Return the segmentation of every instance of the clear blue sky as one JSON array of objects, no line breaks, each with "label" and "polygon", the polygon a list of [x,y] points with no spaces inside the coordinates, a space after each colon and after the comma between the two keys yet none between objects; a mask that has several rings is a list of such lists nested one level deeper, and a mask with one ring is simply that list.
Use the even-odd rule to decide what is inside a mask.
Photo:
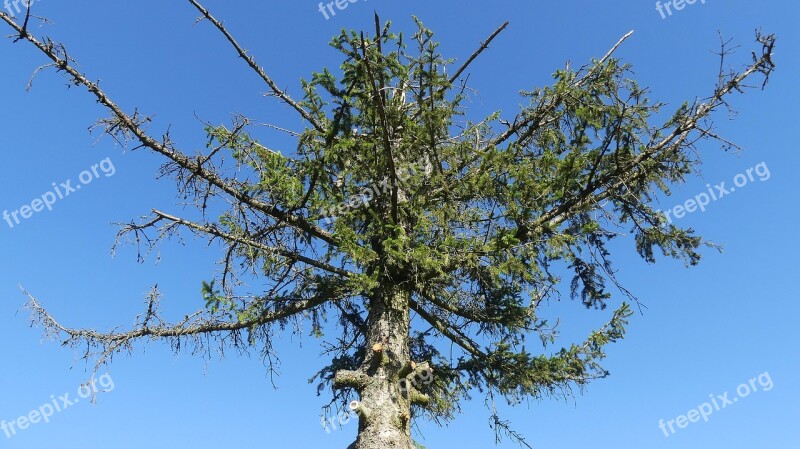
[{"label": "clear blue sky", "polygon": [[[699,146],[705,163],[702,177],[692,177],[661,203],[666,210],[706,190],[705,184],[733,183],[735,176],[763,162],[770,173],[679,221],[725,247],[722,254],[708,249],[700,266],[690,269],[667,259],[650,267],[635,257],[630,237],[615,244],[621,280],[648,305],[644,314],[634,316],[627,338],[609,350],[606,366],[613,374],[567,400],[547,400],[504,411],[537,449],[612,448],[797,448],[800,440],[796,406],[800,399],[798,350],[793,339],[800,310],[797,261],[797,141],[798,5],[790,1],[700,0],[663,19],[652,1],[479,2],[359,0],[327,21],[312,0],[208,3],[276,80],[298,97],[298,79],[326,66],[336,69],[338,55],[325,44],[342,28],[372,28],[373,9],[399,29],[411,30],[411,15],[416,15],[437,32],[444,53],[462,62],[491,31],[508,19],[512,25],[472,67],[470,81],[480,94],[472,105],[475,118],[498,109],[511,116],[521,102],[516,92],[549,83],[551,73],[568,59],[577,65],[599,56],[629,29],[637,31],[618,54],[633,65],[640,84],[651,87],[652,97],[673,104],[710,93],[717,69],[718,30],[743,46],[732,62],[747,62],[755,27],[778,34],[777,70],[767,90],[734,97],[735,122],[723,112],[716,117],[719,132],[747,149],[742,153],[725,152],[712,142]],[[192,238],[162,247],[160,263],[137,264],[135,249],[127,245],[111,256],[117,222],[128,222],[153,208],[181,212],[171,180],[155,178],[160,159],[144,151],[124,151],[85,129],[105,113],[82,89],[67,88],[64,77],[49,70],[38,76],[29,94],[24,88],[33,70],[46,61],[31,46],[0,40],[0,152],[0,210],[15,210],[68,179],[108,157],[116,170],[112,176],[99,175],[78,192],[11,228],[0,220],[0,355],[0,420],[10,421],[67,392],[72,399],[88,374],[68,349],[42,339],[40,330],[29,328],[18,283],[24,285],[67,325],[101,328],[131,324],[152,284],[159,283],[167,312],[175,317],[202,305],[198,286],[215,272],[218,250]],[[319,423],[320,407],[329,400],[306,381],[322,364],[316,339],[283,335],[277,344],[281,362],[274,389],[259,358],[229,353],[206,361],[156,344],[114,361],[111,372],[115,388],[92,406],[84,401],[8,439],[0,430],[0,448],[90,447],[345,447],[355,438],[355,422],[329,435]],[[294,129],[301,123],[286,107],[260,94],[266,90],[208,24],[193,24],[197,15],[186,1],[70,2],[38,0],[34,11],[55,21],[53,25],[31,28],[64,43],[91,79],[96,79],[123,108],[158,114],[151,129],[159,135],[171,123],[173,138],[189,153],[202,147],[202,125],[194,116],[220,124],[234,112]],[[475,400],[452,426],[441,429],[421,422],[421,442],[431,448],[483,449],[494,444],[482,399]],[[773,389],[754,393],[667,438],[658,427],[659,419],[670,420],[723,393],[767,372]],[[581,336],[607,316],[583,311],[579,302],[562,302],[549,309],[562,315],[564,336]]]}]

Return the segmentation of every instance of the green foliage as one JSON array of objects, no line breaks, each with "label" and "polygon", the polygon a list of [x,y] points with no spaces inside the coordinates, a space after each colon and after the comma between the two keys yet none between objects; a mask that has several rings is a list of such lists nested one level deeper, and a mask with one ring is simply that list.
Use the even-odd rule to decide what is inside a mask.
[{"label": "green foliage", "polygon": [[[364,361],[366,318],[374,299],[388,284],[405,292],[422,325],[410,335],[411,359],[432,361],[435,380],[422,388],[432,401],[424,408],[434,419],[449,420],[458,410],[458,403],[476,389],[515,402],[564,392],[608,374],[600,365],[607,344],[621,340],[631,309],[627,303],[618,304],[608,323],[582,343],[551,349],[559,336],[537,310],[567,284],[570,296],[587,308],[603,311],[614,299],[613,288],[635,300],[617,281],[608,242],[629,232],[633,248],[646,262],[655,263],[658,253],[696,265],[703,240],[692,231],[668,223],[652,205],[673,184],[683,182],[699,163],[690,134],[697,122],[697,105],[684,104],[661,126],[653,123],[663,105],[649,101],[646,91],[631,78],[630,67],[609,56],[577,69],[568,66],[553,73],[553,85],[521,92],[526,103],[511,122],[501,121],[499,111],[478,121],[465,118],[470,91],[446,74],[453,61],[442,58],[432,32],[417,20],[418,29],[412,36],[391,33],[388,23],[369,39],[362,33],[344,31],[330,42],[344,59],[337,74],[325,69],[302,81],[304,99],[298,104],[323,126],[308,128],[298,136],[295,158],[262,147],[244,131],[246,122],[232,132],[223,127],[208,127],[209,148],[228,148],[237,162],[255,174],[255,179],[241,184],[253,197],[293,215],[327,235],[315,240],[306,233],[287,239],[284,228],[257,227],[258,217],[225,213],[219,224],[232,236],[272,242],[269,250],[246,244],[235,248],[246,267],[274,279],[296,273],[277,302],[322,293],[331,300],[314,312],[312,334],[322,336],[319,321],[336,312],[343,336],[330,349],[334,361],[318,373],[323,382],[330,382],[337,371],[358,369]],[[212,312],[237,308],[213,289],[213,283],[204,286],[204,298]],[[326,266],[303,263],[285,253],[311,256]],[[532,335],[542,343],[537,350],[525,349]],[[244,307],[254,317],[267,302]],[[454,344],[462,352],[455,356],[441,338]]]},{"label": "green foliage", "polygon": [[456,365],[427,342],[428,333],[419,333],[414,357],[438,361],[438,379],[428,390],[433,399],[429,408],[437,417],[450,417],[458,398],[477,386],[519,400],[526,396],[539,397],[607,375],[599,364],[606,344],[622,339],[630,308],[624,303],[615,311],[609,324],[581,345],[573,345],[550,354],[533,355],[521,348],[526,335],[537,332],[544,344],[556,341],[550,327],[533,312],[542,301],[557,293],[560,278],[551,271],[560,265],[573,272],[569,291],[587,307],[605,309],[613,295],[606,284],[618,285],[606,244],[620,234],[616,228],[629,225],[636,251],[648,262],[656,262],[655,251],[696,264],[702,239],[667,222],[649,205],[658,194],[669,194],[668,185],[684,180],[698,162],[689,144],[671,144],[649,155],[658,140],[686,121],[693,110],[684,104],[666,124],[655,128],[650,121],[663,105],[649,102],[645,91],[629,78],[630,68],[611,57],[577,70],[568,68],[554,72],[554,85],[522,93],[530,101],[511,126],[525,122],[501,145],[497,137],[498,113],[477,122],[462,120],[465,91],[451,84],[444,70],[450,63],[439,55],[430,31],[421,26],[410,40],[387,33],[364,48],[362,35],[344,32],[331,44],[344,55],[341,80],[326,70],[305,84],[305,106],[322,120],[332,116],[334,137],[308,130],[301,153],[324,159],[336,176],[316,196],[322,203],[342,201],[364,188],[384,181],[391,165],[421,164],[426,169],[414,171],[396,186],[402,197],[397,203],[386,190],[369,203],[338,216],[331,228],[356,267],[375,274],[383,269],[394,282],[408,284],[413,296],[451,329],[459,329],[463,344],[471,333],[489,344],[488,349],[466,354]]},{"label": "green foliage", "polygon": [[215,281],[213,280],[209,282],[203,281],[202,283],[201,292],[203,299],[205,302],[205,307],[212,313],[216,313],[221,310],[231,310],[234,306],[226,296],[222,295],[220,291],[214,287]]}]

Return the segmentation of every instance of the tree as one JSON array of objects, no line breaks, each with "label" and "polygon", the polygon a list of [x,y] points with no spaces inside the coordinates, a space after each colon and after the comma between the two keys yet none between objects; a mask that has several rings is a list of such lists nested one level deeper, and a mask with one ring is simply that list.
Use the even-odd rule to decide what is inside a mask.
[{"label": "tree", "polygon": [[[302,101],[285,93],[221,23],[196,0],[188,1],[217,29],[276,97],[300,115],[308,126],[301,132],[285,131],[297,139],[296,151],[284,153],[263,146],[251,134],[251,121],[237,116],[230,126],[206,124],[207,149],[192,155],[178,148],[167,133],[156,139],[143,128],[149,117],[123,111],[99,85],[79,71],[63,45],[29,32],[30,9],[21,24],[3,11],[0,18],[15,31],[15,40],[33,45],[76,85],[84,87],[111,115],[97,123],[112,138],[164,156],[162,172],[176,179],[178,195],[194,200],[195,216],[182,217],[158,210],[123,227],[118,235],[150,250],[164,239],[187,231],[224,246],[220,275],[201,285],[204,306],[178,323],[168,323],[159,314],[159,293],[155,288],[147,298],[147,307],[132,329],[105,333],[62,326],[32,295],[28,295],[34,322],[68,346],[86,348],[82,355],[99,369],[115,354],[132,351],[138,341],[168,341],[177,352],[189,345],[202,353],[210,342],[258,351],[270,362],[274,330],[300,320],[309,320],[316,335],[336,329],[335,342],[326,346],[331,361],[315,375],[321,391],[331,387],[334,406],[346,403],[359,414],[358,436],[351,449],[412,448],[412,421],[423,413],[438,422],[455,418],[460,402],[476,392],[514,402],[567,392],[608,374],[601,365],[606,345],[623,338],[632,309],[628,301],[617,304],[604,326],[589,333],[587,340],[554,351],[555,330],[538,312],[558,292],[567,274],[570,294],[588,308],[604,311],[612,300],[609,283],[635,303],[636,297],[617,282],[607,243],[626,227],[634,236],[636,253],[652,264],[658,253],[696,265],[704,241],[691,230],[671,224],[651,205],[654,197],[691,173],[698,166],[697,143],[705,138],[733,145],[715,133],[709,119],[736,92],[743,92],[748,79],[761,74],[764,86],[773,70],[774,36],[757,33],[758,51],[741,71],[725,69],[729,52],[723,42],[718,83],[708,98],[684,103],[664,123],[654,124],[664,104],[650,101],[614,54],[629,32],[601,58],[575,70],[569,66],[555,72],[553,85],[523,93],[529,104],[507,122],[497,113],[479,120],[466,118],[466,70],[508,24],[501,25],[451,76],[446,72],[454,63],[440,55],[432,32],[421,23],[411,36],[396,34],[376,16],[374,33],[342,32],[331,43],[344,57],[338,76],[325,69],[302,82]],[[525,441],[490,407],[494,431]],[[255,292],[244,287],[244,277],[257,276],[267,287]]]}]

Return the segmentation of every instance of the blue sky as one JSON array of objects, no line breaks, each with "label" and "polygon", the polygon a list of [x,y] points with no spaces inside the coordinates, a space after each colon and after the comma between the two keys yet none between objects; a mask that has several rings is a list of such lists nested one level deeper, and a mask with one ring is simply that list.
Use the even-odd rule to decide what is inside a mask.
[{"label": "blue sky", "polygon": [[[494,2],[359,0],[326,20],[315,1],[297,1],[208,3],[281,86],[298,96],[298,80],[323,67],[338,68],[338,56],[326,43],[342,28],[372,28],[373,10],[394,21],[396,30],[412,30],[412,14],[436,31],[443,53],[462,62],[490,32],[508,19],[511,25],[471,68],[470,83],[479,93],[470,105],[475,118],[499,109],[511,116],[522,102],[516,92],[549,83],[551,73],[569,59],[576,66],[601,55],[628,30],[636,31],[617,54],[632,64],[639,83],[651,88],[652,97],[672,104],[708,95],[716,77],[719,32],[743,46],[731,62],[746,63],[756,27],[778,35],[777,70],[767,89],[734,97],[735,122],[724,111],[716,117],[719,132],[746,149],[742,152],[724,152],[715,143],[702,143],[703,172],[660,201],[666,210],[725,180],[730,187],[738,175],[760,164],[762,176],[679,221],[724,247],[722,254],[708,249],[700,266],[690,269],[669,259],[650,266],[635,257],[630,237],[615,244],[620,278],[648,307],[633,319],[626,339],[609,350],[606,366],[613,374],[566,400],[546,400],[503,410],[537,449],[598,448],[795,448],[800,441],[796,407],[799,400],[797,348],[792,339],[800,307],[796,290],[798,238],[795,232],[798,154],[793,116],[798,100],[798,5],[787,1],[700,0],[663,19],[651,1]],[[135,247],[122,246],[113,258],[110,251],[119,224],[158,209],[181,212],[171,180],[155,178],[161,159],[144,151],[125,150],[86,129],[106,113],[80,88],[68,88],[64,78],[50,69],[38,75],[30,92],[24,92],[32,71],[46,62],[30,45],[0,40],[0,180],[0,210],[15,210],[70,178],[74,187],[82,171],[91,173],[82,189],[12,227],[0,220],[0,339],[2,343],[0,420],[11,421],[68,392],[73,399],[88,373],[70,350],[43,339],[40,330],[29,328],[20,283],[65,324],[103,329],[129,324],[142,309],[145,294],[156,282],[163,293],[166,312],[175,318],[202,305],[199,281],[212,277],[219,251],[191,238],[162,246],[159,256],[137,264]],[[111,370],[114,388],[93,406],[83,401],[7,439],[0,430],[0,447],[17,448],[113,446],[122,449],[147,446],[345,447],[355,438],[355,422],[329,434],[319,425],[320,407],[329,400],[306,381],[323,365],[316,339],[286,334],[277,343],[280,376],[272,383],[260,358],[231,352],[205,360],[185,352],[175,356],[165,345],[151,345],[114,360]],[[69,2],[38,0],[34,11],[55,23],[31,29],[65,44],[90,79],[97,80],[124,109],[157,114],[151,129],[158,135],[170,124],[173,138],[190,153],[203,146],[202,119],[221,124],[235,113],[294,129],[302,125],[289,108],[261,95],[266,89],[207,23],[193,24],[197,15],[187,1]],[[486,448],[494,443],[483,401],[478,397],[451,426],[442,429],[420,422],[420,441],[428,447]],[[756,382],[759,390],[666,438],[658,426],[728,391],[732,400],[738,386],[768,372],[770,390]],[[564,336],[582,336],[607,317],[569,301],[551,304],[550,313],[561,314]],[[292,149],[291,142],[275,141],[274,145]],[[497,447],[517,447],[508,441]]]}]

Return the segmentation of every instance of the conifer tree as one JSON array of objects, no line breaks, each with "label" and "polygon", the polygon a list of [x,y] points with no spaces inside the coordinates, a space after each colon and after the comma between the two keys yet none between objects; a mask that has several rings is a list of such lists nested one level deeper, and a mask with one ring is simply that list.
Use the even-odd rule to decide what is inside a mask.
[{"label": "conifer tree", "polygon": [[[51,66],[91,94],[110,115],[98,123],[110,137],[164,156],[163,172],[176,180],[178,196],[191,199],[197,209],[187,217],[155,209],[148,218],[123,226],[119,234],[151,249],[164,239],[186,232],[222,244],[221,273],[203,284],[197,310],[170,324],[159,315],[159,291],[150,292],[146,310],[130,329],[101,332],[64,326],[29,294],[33,318],[52,337],[80,350],[100,368],[116,353],[131,351],[137,342],[168,342],[176,350],[209,351],[209,342],[254,350],[271,361],[275,331],[305,320],[326,343],[328,362],[314,377],[321,391],[331,390],[333,405],[350,407],[359,414],[358,436],[351,449],[413,448],[412,421],[423,416],[442,422],[456,417],[460,402],[478,393],[514,402],[564,393],[609,374],[601,365],[606,346],[623,338],[635,297],[617,282],[607,242],[629,230],[637,254],[650,263],[661,255],[697,264],[704,241],[692,231],[667,222],[653,206],[653,200],[697,169],[700,142],[715,140],[727,145],[707,121],[756,75],[765,83],[773,69],[774,36],[757,34],[757,49],[742,70],[722,70],[709,97],[680,105],[664,122],[657,122],[663,104],[648,100],[647,91],[631,79],[630,68],[613,55],[627,34],[603,56],[584,65],[556,70],[551,85],[521,93],[527,105],[511,116],[470,117],[465,72],[506,26],[501,26],[459,65],[441,55],[432,32],[419,21],[413,34],[396,34],[376,17],[368,32],[343,32],[330,43],[344,61],[338,71],[323,70],[302,81],[302,96],[295,99],[282,89],[211,13],[195,0],[187,0],[216,29],[276,97],[304,119],[305,130],[290,133],[297,147],[278,151],[256,141],[249,118],[235,117],[229,126],[207,124],[207,148],[193,153],[179,148],[167,134],[154,138],[143,127],[150,117],[123,109],[90,77],[80,72],[64,46],[29,30],[30,16],[16,19],[0,11],[0,19],[15,31],[15,40],[29,43],[52,61]],[[542,316],[545,305],[563,289],[586,307],[607,315],[606,324],[572,345],[555,348],[556,330]],[[493,431],[522,439],[491,407]],[[257,276],[265,287],[253,292],[240,281],[245,276]]]}]

